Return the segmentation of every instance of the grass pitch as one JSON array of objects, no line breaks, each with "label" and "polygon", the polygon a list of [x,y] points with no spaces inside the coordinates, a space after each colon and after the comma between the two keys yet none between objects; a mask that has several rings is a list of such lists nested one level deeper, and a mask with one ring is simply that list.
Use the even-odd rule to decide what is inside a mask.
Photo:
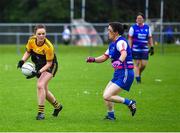
[{"label": "grass pitch", "polygon": [[49,87],[58,100],[62,103],[64,107],[59,117],[55,118],[51,116],[53,109],[51,105],[46,101],[45,109],[46,119],[42,121],[34,120],[37,113],[36,79],[27,80],[16,67],[18,60],[21,58],[24,51],[24,46],[21,47],[21,54],[17,54],[15,45],[7,45],[3,46],[0,46],[0,98],[0,132],[31,132],[35,131],[48,132],[62,132],[64,131],[97,132],[101,131],[108,132],[132,131],[130,132],[152,131],[150,132],[159,131],[165,132],[168,131],[180,131],[180,100],[179,96],[180,92],[180,60],[180,47],[172,45],[165,45],[164,50],[164,54],[161,54],[161,47],[156,47],[155,55],[150,58],[149,63],[142,76],[142,84],[138,85],[134,82],[129,93],[124,91],[121,96],[137,100],[137,114],[132,118],[127,106],[120,104],[115,104],[115,112],[117,120],[113,122],[102,120],[106,113],[106,109],[102,97],[102,93],[107,83],[112,77],[113,71],[109,61],[101,64],[86,64],[85,59],[88,55],[97,56],[101,54],[106,50],[107,46],[99,47],[86,47],[64,46],[60,46],[56,49],[59,65],[59,70],[55,78],[50,82]]}]

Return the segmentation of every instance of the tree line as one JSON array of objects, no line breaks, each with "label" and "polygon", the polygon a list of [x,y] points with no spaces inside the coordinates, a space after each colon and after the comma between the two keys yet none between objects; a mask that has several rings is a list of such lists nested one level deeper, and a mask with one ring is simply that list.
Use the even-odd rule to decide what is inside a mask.
[{"label": "tree line", "polygon": [[[29,23],[35,22],[58,23],[70,23],[70,0],[0,0],[0,23],[22,22]],[[100,23],[105,23],[111,21],[130,22],[134,22],[136,14],[140,11],[145,14],[145,4],[146,0],[86,0],[85,13],[85,20],[89,22]],[[164,0],[164,15],[163,20],[166,22],[176,22],[180,21],[180,9],[179,11],[180,4],[179,0]],[[149,0],[149,18],[160,18],[160,4],[161,0]],[[74,0],[74,18],[81,18],[81,0]]]}]

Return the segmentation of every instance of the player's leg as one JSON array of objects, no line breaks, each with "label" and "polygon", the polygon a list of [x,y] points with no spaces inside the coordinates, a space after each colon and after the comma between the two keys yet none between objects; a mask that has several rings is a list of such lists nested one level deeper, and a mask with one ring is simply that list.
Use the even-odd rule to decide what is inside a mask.
[{"label": "player's leg", "polygon": [[[114,104],[112,102],[104,100],[108,110],[110,112],[114,111]],[[112,84],[111,80],[107,85],[104,91],[106,91],[106,89]]]},{"label": "player's leg", "polygon": [[63,107],[56,99],[53,94],[49,91],[48,86],[46,86],[46,98],[53,106],[54,107],[54,111],[52,115],[54,116],[58,116],[59,112],[61,111]]},{"label": "player's leg", "polygon": [[[114,110],[114,103],[109,101],[104,100],[105,104],[107,108],[107,116],[106,114],[105,119],[109,119],[114,120],[115,119]],[[112,84],[111,80],[107,85],[104,91]]]},{"label": "player's leg", "polygon": [[141,60],[137,59],[135,59],[134,62],[134,66],[135,76],[137,83],[141,83],[141,79],[140,70],[141,64]]},{"label": "player's leg", "polygon": [[147,60],[141,60],[141,65],[139,74],[141,75],[141,74],[144,70],[148,62]]},{"label": "player's leg", "polygon": [[141,83],[140,67],[141,63],[142,53],[140,52],[132,51],[132,55],[134,62],[134,68],[135,74],[135,78],[137,82],[137,83]]},{"label": "player's leg", "polygon": [[105,101],[113,102],[118,103],[123,103],[124,102],[124,98],[123,98],[119,96],[118,97],[118,92],[119,94],[122,90],[119,86],[113,83],[111,83],[111,85],[107,88],[106,89],[104,92],[103,97]]},{"label": "player's leg", "polygon": [[[49,91],[48,87],[48,81],[45,88],[46,92],[46,99],[54,106],[54,110],[52,115],[56,117],[56,115],[57,117],[60,111],[61,111],[63,107],[56,99],[53,94]],[[50,68],[51,69],[48,69],[47,75],[51,75],[51,78],[54,76],[55,76],[56,73],[58,68],[58,63],[57,62],[53,64]],[[50,79],[48,80],[49,82]]]},{"label": "player's leg", "polygon": [[128,106],[130,109],[132,113],[132,115],[133,117],[136,111],[136,102],[132,100],[130,100],[126,98],[124,98],[118,95],[123,89],[121,88],[117,85],[113,83],[104,91],[104,92],[103,96],[104,100],[117,103],[122,103]]},{"label": "player's leg", "polygon": [[46,96],[46,87],[48,83],[48,82],[52,77],[52,75],[50,74],[47,73],[49,72],[43,72],[39,78],[37,82],[37,88],[38,104],[38,114],[36,118],[38,120],[44,119],[44,108]]},{"label": "player's leg", "polygon": [[143,72],[148,62],[148,58],[149,58],[148,52],[143,52],[142,54],[141,52],[140,59],[141,59],[140,62],[140,67],[139,71],[140,81],[141,81],[142,72]]}]

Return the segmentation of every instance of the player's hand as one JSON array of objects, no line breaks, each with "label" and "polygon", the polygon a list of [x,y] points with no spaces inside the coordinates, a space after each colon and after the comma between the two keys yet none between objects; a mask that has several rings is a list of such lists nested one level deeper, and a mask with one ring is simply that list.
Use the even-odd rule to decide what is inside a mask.
[{"label": "player's hand", "polygon": [[114,68],[118,68],[122,63],[122,61],[118,60],[117,61],[113,61],[112,64],[113,69]]},{"label": "player's hand", "polygon": [[30,79],[36,77],[34,76],[40,77],[41,73],[40,72],[32,71],[32,75],[31,76],[27,76],[26,79]]},{"label": "player's hand", "polygon": [[86,62],[89,63],[95,62],[95,58],[93,57],[87,57]]},{"label": "player's hand", "polygon": [[154,47],[150,47],[149,51],[147,52],[151,55],[155,54],[154,53]]},{"label": "player's hand", "polygon": [[18,63],[17,68],[21,68],[24,63],[23,59],[22,61],[21,59]]}]

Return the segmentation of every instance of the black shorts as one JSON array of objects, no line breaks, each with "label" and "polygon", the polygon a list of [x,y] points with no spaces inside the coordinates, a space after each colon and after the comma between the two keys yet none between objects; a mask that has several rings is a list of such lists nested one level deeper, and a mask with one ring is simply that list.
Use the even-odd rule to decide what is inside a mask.
[{"label": "black shorts", "polygon": [[[49,69],[45,70],[53,75],[53,77],[54,77],[58,69],[58,63],[56,62],[54,63],[53,63],[51,67]],[[44,66],[40,66],[36,65],[36,71],[38,71]],[[36,76],[39,78],[40,76],[41,75]]]},{"label": "black shorts", "polygon": [[58,69],[58,63],[53,63],[51,67],[46,71],[50,73],[54,76],[52,77],[54,77]]},{"label": "black shorts", "polygon": [[148,52],[137,52],[133,51],[132,54],[133,59],[138,60],[148,60],[149,56],[148,57]]}]

